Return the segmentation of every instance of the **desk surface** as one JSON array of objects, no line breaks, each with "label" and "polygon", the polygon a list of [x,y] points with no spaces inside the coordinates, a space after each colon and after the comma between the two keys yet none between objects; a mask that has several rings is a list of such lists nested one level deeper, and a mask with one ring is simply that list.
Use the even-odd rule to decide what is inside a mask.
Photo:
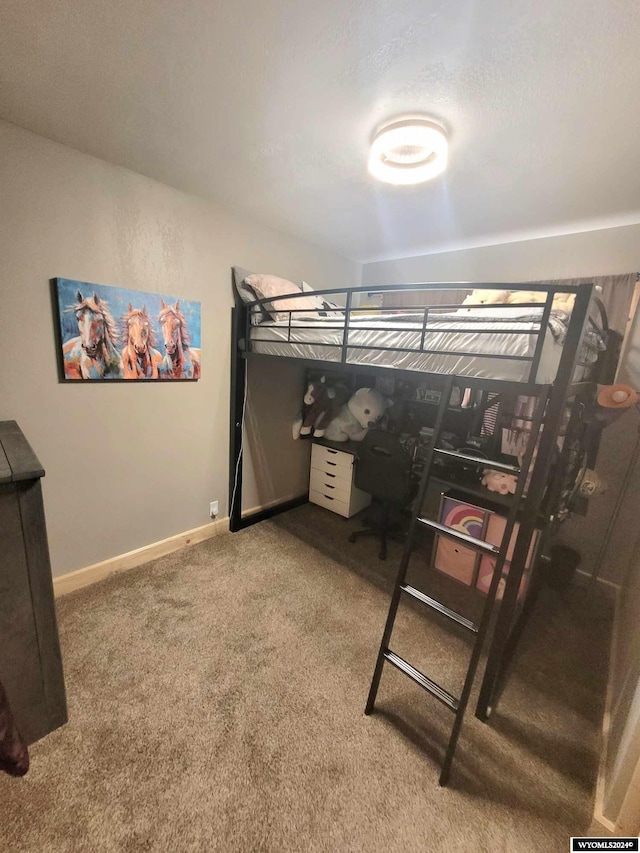
[{"label": "desk surface", "polygon": [[[454,491],[456,499],[463,500],[500,514],[506,514],[512,505],[513,495],[503,495],[497,492],[491,492],[478,481],[474,479],[467,479],[463,476],[455,477],[444,476],[436,470],[431,473],[431,481],[435,488],[441,491]],[[356,456],[361,442],[352,441],[340,442],[332,441],[322,438],[312,438],[312,442],[321,445]],[[423,469],[420,460],[413,463],[413,477],[420,478]],[[544,526],[548,519],[541,513],[537,522],[538,526]]]},{"label": "desk surface", "polygon": [[312,443],[324,446],[353,455],[357,455],[358,449],[362,442],[352,441],[346,441],[342,442],[329,440],[324,438],[312,438]]}]

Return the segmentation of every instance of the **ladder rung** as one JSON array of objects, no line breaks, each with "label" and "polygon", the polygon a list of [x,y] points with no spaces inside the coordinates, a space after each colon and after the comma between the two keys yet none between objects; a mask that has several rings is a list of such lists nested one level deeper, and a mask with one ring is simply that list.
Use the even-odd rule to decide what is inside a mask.
[{"label": "ladder rung", "polygon": [[499,556],[500,552],[499,547],[487,542],[475,538],[426,518],[418,517],[417,522],[434,530],[439,534],[459,542],[472,549],[491,556]]},{"label": "ladder rung", "polygon": [[407,594],[468,630],[474,633],[478,633],[478,626],[465,617],[448,608],[440,602],[428,596],[421,591],[407,584],[402,584],[400,589]]},{"label": "ladder rung", "polygon": [[459,704],[459,700],[430,679],[402,658],[397,655],[388,648],[384,653],[384,658],[389,662],[409,677],[424,689],[431,694],[451,710],[456,712]]},{"label": "ladder rung", "polygon": [[520,467],[511,465],[506,463],[499,462],[457,452],[439,448],[434,448],[434,453],[465,462],[475,464],[495,470],[516,475],[521,473]]}]

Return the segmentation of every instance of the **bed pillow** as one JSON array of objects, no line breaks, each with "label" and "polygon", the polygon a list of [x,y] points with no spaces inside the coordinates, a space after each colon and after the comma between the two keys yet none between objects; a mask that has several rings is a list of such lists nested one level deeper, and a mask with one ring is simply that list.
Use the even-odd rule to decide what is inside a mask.
[{"label": "bed pillow", "polygon": [[[314,296],[317,303],[317,314],[322,317],[344,319],[345,311],[343,307],[326,299],[324,296]],[[303,281],[302,284],[302,288],[303,292],[311,294],[316,293],[310,285]]]},{"label": "bed pillow", "polygon": [[[234,266],[232,269],[233,275],[233,281],[236,294],[244,305],[249,306],[257,300],[257,296],[252,288],[245,284],[245,280],[252,272],[241,267]],[[254,305],[250,309],[251,321],[252,325],[256,325],[262,322],[271,320],[270,314],[261,306]],[[238,305],[238,298],[234,300]]]},{"label": "bed pillow", "polygon": [[[249,287],[254,292],[257,299],[268,299],[272,297],[289,295],[293,296],[301,294],[301,289],[292,282],[273,275],[261,274],[251,274],[244,279],[244,285]],[[278,322],[289,320],[289,311],[297,311],[292,315],[292,321],[306,315],[298,312],[302,309],[315,313],[317,306],[316,300],[312,297],[299,297],[294,299],[279,299],[272,303],[267,302],[263,307],[268,311],[272,319]]]},{"label": "bed pillow", "polygon": [[245,283],[245,278],[252,274],[251,272],[240,267],[236,267],[232,267],[234,287],[237,294],[239,296],[243,303],[247,304],[255,301],[255,294]]}]

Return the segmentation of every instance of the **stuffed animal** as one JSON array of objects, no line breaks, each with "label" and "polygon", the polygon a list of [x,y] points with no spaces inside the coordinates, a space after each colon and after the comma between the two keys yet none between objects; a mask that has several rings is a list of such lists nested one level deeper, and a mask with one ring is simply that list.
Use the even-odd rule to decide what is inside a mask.
[{"label": "stuffed animal", "polygon": [[505,495],[509,493],[514,494],[517,486],[517,479],[515,475],[499,472],[492,469],[485,469],[482,480],[482,485],[486,486],[491,491],[498,492]]},{"label": "stuffed animal", "polygon": [[575,294],[559,293],[554,295],[552,307],[552,311],[563,311],[569,314],[572,312],[575,301]]},{"label": "stuffed animal", "polygon": [[[555,293],[553,300],[552,310],[557,311],[563,311],[569,314],[572,312],[575,302],[575,293]],[[595,285],[595,295],[600,298],[602,298],[603,289],[601,285]]]},{"label": "stuffed animal", "polygon": [[[513,305],[528,303],[545,304],[547,297],[547,293],[542,291],[513,291],[509,293],[508,304]],[[552,307],[552,311],[563,311],[567,313],[571,313],[575,302],[575,294],[567,293],[556,293],[553,298]]]},{"label": "stuffed animal", "polygon": [[513,305],[528,303],[545,303],[547,295],[545,292],[517,290],[519,291],[510,291],[508,298],[508,304]]},{"label": "stuffed animal", "polygon": [[326,377],[322,376],[320,380],[312,382],[308,385],[303,401],[305,408],[303,413],[299,414],[293,424],[292,433],[294,439],[311,434],[318,438],[324,436],[326,428],[332,419],[336,417],[349,396],[349,390],[343,385],[329,386],[326,382]]},{"label": "stuffed animal", "polygon": [[[505,290],[477,289],[470,294],[466,296],[462,304],[471,306],[476,305],[508,303],[509,291]],[[469,308],[466,310],[470,311],[473,309]]]},{"label": "stuffed animal", "polygon": [[361,441],[370,429],[381,419],[391,402],[385,398],[376,389],[361,388],[353,394],[347,403],[343,405],[337,416],[331,421],[324,434],[325,438],[335,441],[345,441],[350,440]]}]

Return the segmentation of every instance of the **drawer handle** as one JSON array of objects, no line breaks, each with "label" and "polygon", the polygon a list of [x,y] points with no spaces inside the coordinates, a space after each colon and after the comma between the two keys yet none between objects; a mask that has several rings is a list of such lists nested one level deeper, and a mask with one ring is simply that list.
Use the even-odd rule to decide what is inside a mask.
[{"label": "drawer handle", "polygon": [[335,467],[337,466],[337,463],[332,462],[328,461],[327,460],[327,464],[332,466]]},{"label": "drawer handle", "polygon": [[327,448],[327,453],[334,454],[332,455],[337,455],[338,451],[332,450]]},{"label": "drawer handle", "polygon": [[326,477],[334,478],[337,476],[327,472],[325,474]]},{"label": "drawer handle", "polygon": [[330,484],[326,484],[325,482],[325,487],[331,489],[335,489],[335,486],[334,486]]},{"label": "drawer handle", "polygon": [[335,499],[331,496],[325,494],[324,497],[328,499],[329,500],[333,500]]}]

